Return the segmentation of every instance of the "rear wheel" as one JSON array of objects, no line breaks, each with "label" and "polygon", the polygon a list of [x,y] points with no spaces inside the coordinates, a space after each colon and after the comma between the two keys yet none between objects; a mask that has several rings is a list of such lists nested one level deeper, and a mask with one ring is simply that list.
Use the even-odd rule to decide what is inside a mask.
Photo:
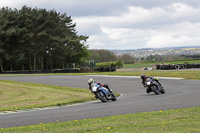
[{"label": "rear wheel", "polygon": [[109,92],[111,93],[111,98],[112,96],[111,100],[113,101],[116,101],[117,99],[114,93],[113,92]]},{"label": "rear wheel", "polygon": [[107,102],[108,98],[107,100],[106,94],[102,91],[98,91],[97,94],[98,98],[103,102]]}]

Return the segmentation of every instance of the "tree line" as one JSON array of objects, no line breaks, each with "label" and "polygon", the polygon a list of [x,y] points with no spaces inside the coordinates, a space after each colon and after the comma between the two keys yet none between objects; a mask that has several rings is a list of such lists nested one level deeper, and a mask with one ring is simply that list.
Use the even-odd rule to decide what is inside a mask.
[{"label": "tree line", "polygon": [[75,28],[76,24],[72,22],[71,16],[67,16],[66,13],[59,13],[54,10],[50,10],[34,8],[23,6],[20,10],[13,9],[6,7],[0,9],[0,71],[26,70],[32,70],[55,69],[66,68],[67,63],[79,63],[89,56],[88,46],[86,45],[86,41],[88,38],[88,36],[78,35]]},{"label": "tree line", "polygon": [[199,54],[189,55],[161,55],[155,54],[157,55],[151,55],[147,57],[146,58],[144,61],[168,61],[181,60],[196,59],[200,59],[200,55]]},{"label": "tree line", "polygon": [[118,56],[113,52],[108,50],[101,49],[99,50],[90,50],[90,60],[94,60],[96,63],[103,62],[108,62],[119,61],[125,64],[134,64],[135,60],[135,58],[128,54],[125,54]]}]

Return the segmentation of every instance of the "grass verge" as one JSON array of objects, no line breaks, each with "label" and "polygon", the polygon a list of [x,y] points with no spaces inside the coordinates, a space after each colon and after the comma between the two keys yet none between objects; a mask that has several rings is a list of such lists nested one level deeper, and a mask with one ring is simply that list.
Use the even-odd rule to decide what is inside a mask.
[{"label": "grass verge", "polygon": [[94,96],[90,93],[88,89],[84,89],[76,88],[66,87],[51,85],[47,85],[32,83],[17,82],[15,81],[0,80],[0,112],[3,111],[11,111],[27,109],[34,108],[38,108],[52,106],[59,106],[63,105],[92,100],[94,99]]},{"label": "grass verge", "polygon": [[41,133],[45,132],[52,133],[60,133],[64,132],[71,133],[69,132],[76,133],[80,133],[87,132],[94,133],[92,132],[103,133],[157,133],[161,132],[168,133],[168,132],[173,133],[199,133],[200,131],[199,121],[200,117],[200,107],[192,107],[194,108],[178,109],[174,110],[174,109],[169,110],[150,112],[131,114],[121,115],[117,115],[108,117],[93,119],[73,120],[75,121],[61,122],[59,124],[59,119],[54,121],[58,123],[51,123],[45,124],[41,123],[37,125],[33,125],[29,126],[19,127],[0,129],[0,132],[4,132],[8,133],[12,132],[17,133]]}]

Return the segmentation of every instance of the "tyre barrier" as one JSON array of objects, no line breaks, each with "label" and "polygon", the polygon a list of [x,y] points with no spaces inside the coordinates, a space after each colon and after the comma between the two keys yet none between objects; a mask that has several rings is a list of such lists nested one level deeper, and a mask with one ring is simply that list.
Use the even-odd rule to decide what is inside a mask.
[{"label": "tyre barrier", "polygon": [[194,63],[196,64],[178,64],[172,65],[168,64],[170,65],[158,64],[156,65],[156,69],[168,70],[175,69],[185,69],[196,68],[200,68],[200,64]]},{"label": "tyre barrier", "polygon": [[35,71],[31,70],[32,71],[27,70],[17,71],[8,71],[0,72],[0,74],[33,74],[48,73],[78,73],[81,71],[77,69],[45,69],[43,70],[39,70]]},{"label": "tyre barrier", "polygon": [[175,69],[179,69],[181,67],[179,65],[175,65]]},{"label": "tyre barrier", "polygon": [[96,67],[98,68],[93,68],[94,71],[103,72],[112,72],[116,71],[116,68],[114,67]]}]

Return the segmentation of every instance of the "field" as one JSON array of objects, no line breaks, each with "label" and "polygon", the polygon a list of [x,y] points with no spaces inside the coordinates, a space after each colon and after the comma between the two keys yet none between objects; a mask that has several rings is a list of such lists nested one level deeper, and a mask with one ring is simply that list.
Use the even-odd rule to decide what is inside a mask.
[{"label": "field", "polygon": [[156,62],[152,62],[142,63],[128,64],[123,64],[123,68],[142,68],[147,67],[151,67],[153,66],[151,65],[164,63],[169,64],[182,64],[186,62],[191,64],[196,63],[200,63],[200,62],[199,58],[198,60],[189,60],[175,61],[170,61]]},{"label": "field", "polygon": [[5,128],[7,129],[0,128],[0,132],[13,133],[11,132],[18,133],[41,133],[45,132],[52,133],[61,133],[65,132],[70,133],[81,133],[85,132],[95,133],[93,132],[102,133],[159,133],[161,132],[166,133],[170,132],[171,133],[199,133],[200,131],[199,121],[200,117],[200,107],[192,107],[194,108],[180,109],[162,110],[154,112],[150,112],[131,114],[121,115],[117,115],[108,117],[93,119],[89,119],[77,120],[65,122],[50,123],[46,124],[41,123],[37,125],[34,125],[21,127]]}]

